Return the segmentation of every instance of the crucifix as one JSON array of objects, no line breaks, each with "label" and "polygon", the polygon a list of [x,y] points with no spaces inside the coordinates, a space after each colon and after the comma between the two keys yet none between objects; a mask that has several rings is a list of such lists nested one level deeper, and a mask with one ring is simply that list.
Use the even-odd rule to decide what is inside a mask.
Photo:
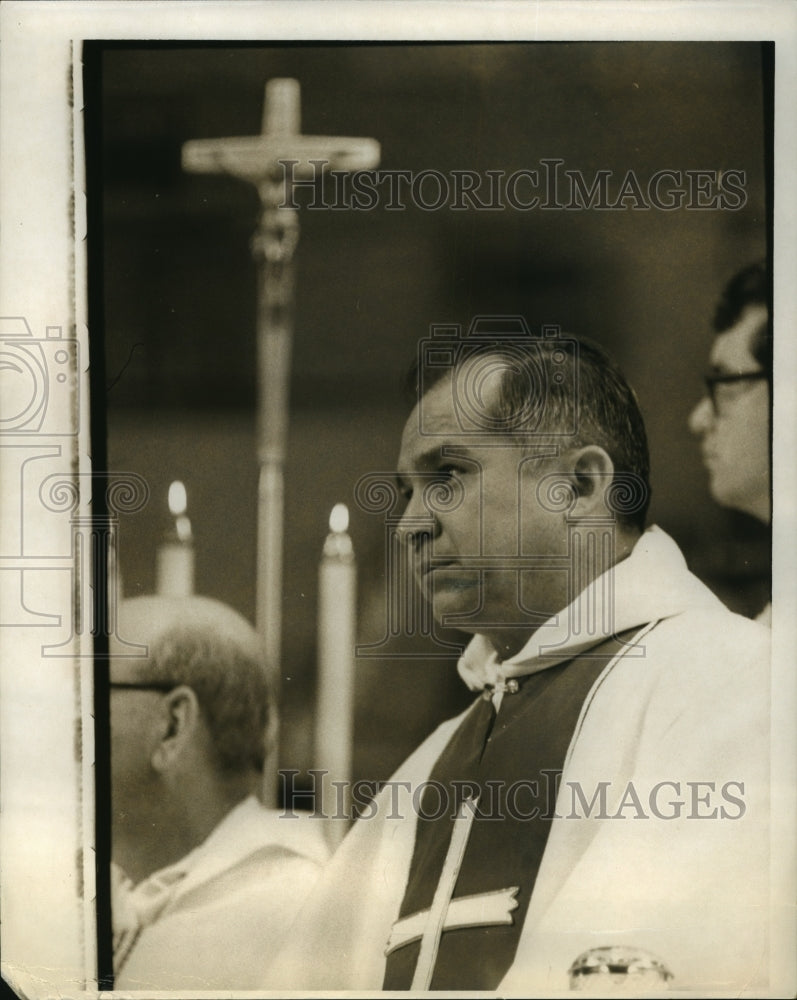
[{"label": "crucifix", "polygon": [[[267,667],[275,701],[279,698],[281,639],[283,506],[283,475],[288,418],[288,386],[291,350],[294,275],[293,260],[299,233],[298,212],[292,197],[291,183],[317,179],[324,170],[365,170],[377,166],[381,150],[375,139],[302,135],[300,129],[300,84],[292,78],[273,78],[266,83],[262,130],[261,135],[189,141],[183,145],[182,167],[189,172],[230,174],[256,186],[262,209],[251,246],[258,268],[257,349],[258,396],[257,457],[259,467],[256,605],[256,623],[263,640]],[[266,764],[264,795],[267,801],[276,799],[277,767]],[[276,718],[270,725],[268,740],[270,763],[275,766],[278,738]]]}]

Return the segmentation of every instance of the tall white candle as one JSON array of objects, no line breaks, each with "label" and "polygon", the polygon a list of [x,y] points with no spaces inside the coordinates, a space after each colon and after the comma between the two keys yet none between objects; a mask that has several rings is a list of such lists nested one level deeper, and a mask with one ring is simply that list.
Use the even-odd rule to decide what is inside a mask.
[{"label": "tall white candle", "polygon": [[187,513],[187,495],[183,482],[175,481],[170,486],[168,494],[168,503],[173,522],[170,529],[165,536],[157,554],[157,594],[164,596],[188,596],[194,592],[194,550],[192,528]]},{"label": "tall white candle", "polygon": [[348,825],[346,821],[351,802],[350,793],[353,722],[353,707],[356,625],[356,568],[352,542],[348,533],[349,509],[343,504],[337,504],[332,510],[329,521],[330,531],[325,541],[319,572],[318,676],[315,737],[315,765],[324,774],[317,788],[321,793],[321,800],[316,803],[331,820],[328,826],[333,843],[339,841],[345,833]]}]

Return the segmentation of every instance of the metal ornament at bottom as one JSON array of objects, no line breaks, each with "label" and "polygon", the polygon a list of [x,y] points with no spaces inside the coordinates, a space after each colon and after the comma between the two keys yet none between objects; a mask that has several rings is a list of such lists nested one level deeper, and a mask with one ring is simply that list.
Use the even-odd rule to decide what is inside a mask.
[{"label": "metal ornament at bottom", "polygon": [[666,991],[673,975],[663,962],[650,952],[631,946],[602,946],[585,951],[576,958],[569,970],[570,990],[588,993],[635,996]]}]

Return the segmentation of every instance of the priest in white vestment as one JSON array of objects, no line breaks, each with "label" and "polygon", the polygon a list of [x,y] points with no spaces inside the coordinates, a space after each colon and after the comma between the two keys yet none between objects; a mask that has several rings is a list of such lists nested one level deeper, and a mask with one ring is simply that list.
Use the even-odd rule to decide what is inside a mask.
[{"label": "priest in white vestment", "polygon": [[228,607],[207,598],[140,597],[121,602],[117,635],[111,645],[112,854],[112,895],[115,989],[180,991],[250,989],[257,987],[263,962],[276,953],[295,914],[315,882],[328,855],[318,822],[291,811],[265,809],[256,794],[262,783],[266,728],[270,706],[258,637],[247,621]]},{"label": "priest in white vestment", "polygon": [[769,630],[729,612],[689,571],[675,543],[659,528],[644,529],[649,493],[646,433],[634,394],[615,367],[596,346],[563,338],[484,337],[435,342],[433,363],[419,368],[419,400],[405,427],[399,459],[399,485],[408,503],[398,532],[414,558],[414,575],[439,620],[474,633],[459,668],[476,699],[471,709],[442,726],[409,758],[355,824],[305,906],[281,955],[264,966],[264,988],[323,990],[498,990],[501,995],[549,996],[572,987],[637,995],[649,988],[735,993],[767,988],[769,896]]}]

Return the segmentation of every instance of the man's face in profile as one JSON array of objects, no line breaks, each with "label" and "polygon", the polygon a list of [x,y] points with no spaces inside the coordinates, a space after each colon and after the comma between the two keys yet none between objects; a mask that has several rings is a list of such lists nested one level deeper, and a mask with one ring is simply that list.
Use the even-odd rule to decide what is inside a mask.
[{"label": "man's face in profile", "polygon": [[113,810],[112,829],[115,836],[122,835],[136,817],[129,814],[141,812],[142,796],[151,796],[153,777],[151,754],[157,742],[158,706],[162,698],[162,691],[136,686],[138,678],[126,660],[112,661],[110,675],[111,780]]},{"label": "man's face in profile", "polygon": [[123,602],[118,612],[120,633],[136,646],[129,646],[115,634],[110,639],[110,660],[109,669],[112,826],[113,854],[121,841],[130,841],[141,828],[142,818],[148,809],[157,807],[156,776],[152,766],[152,756],[163,731],[163,686],[148,686],[147,651],[157,634],[158,619],[153,607],[154,599],[139,599]]},{"label": "man's face in profile", "polygon": [[[400,486],[408,502],[400,527],[401,536],[412,551],[414,577],[425,597],[432,600],[435,617],[443,624],[446,615],[467,615],[467,620],[456,624],[465,631],[480,631],[483,626],[515,622],[536,612],[542,621],[565,605],[566,574],[550,571],[518,572],[518,556],[562,554],[567,550],[562,515],[544,509],[536,499],[535,485],[541,474],[551,471],[550,459],[529,458],[529,444],[519,445],[508,433],[463,434],[453,399],[451,376],[446,376],[426,393],[405,424],[398,464]],[[498,376],[484,389],[483,404],[491,407],[498,394]],[[551,457],[557,450],[549,445],[545,452]],[[423,432],[418,408],[423,407]]]},{"label": "man's face in profile", "polygon": [[[711,494],[718,503],[750,514],[763,521],[769,522],[770,465],[769,454],[769,388],[767,377],[718,382],[713,385],[713,401],[705,396],[688,418],[691,431],[700,437],[703,460],[709,474]],[[747,306],[736,324],[716,337],[710,356],[710,374],[720,376],[765,373],[750,349],[756,333],[767,320],[766,306]]]}]

